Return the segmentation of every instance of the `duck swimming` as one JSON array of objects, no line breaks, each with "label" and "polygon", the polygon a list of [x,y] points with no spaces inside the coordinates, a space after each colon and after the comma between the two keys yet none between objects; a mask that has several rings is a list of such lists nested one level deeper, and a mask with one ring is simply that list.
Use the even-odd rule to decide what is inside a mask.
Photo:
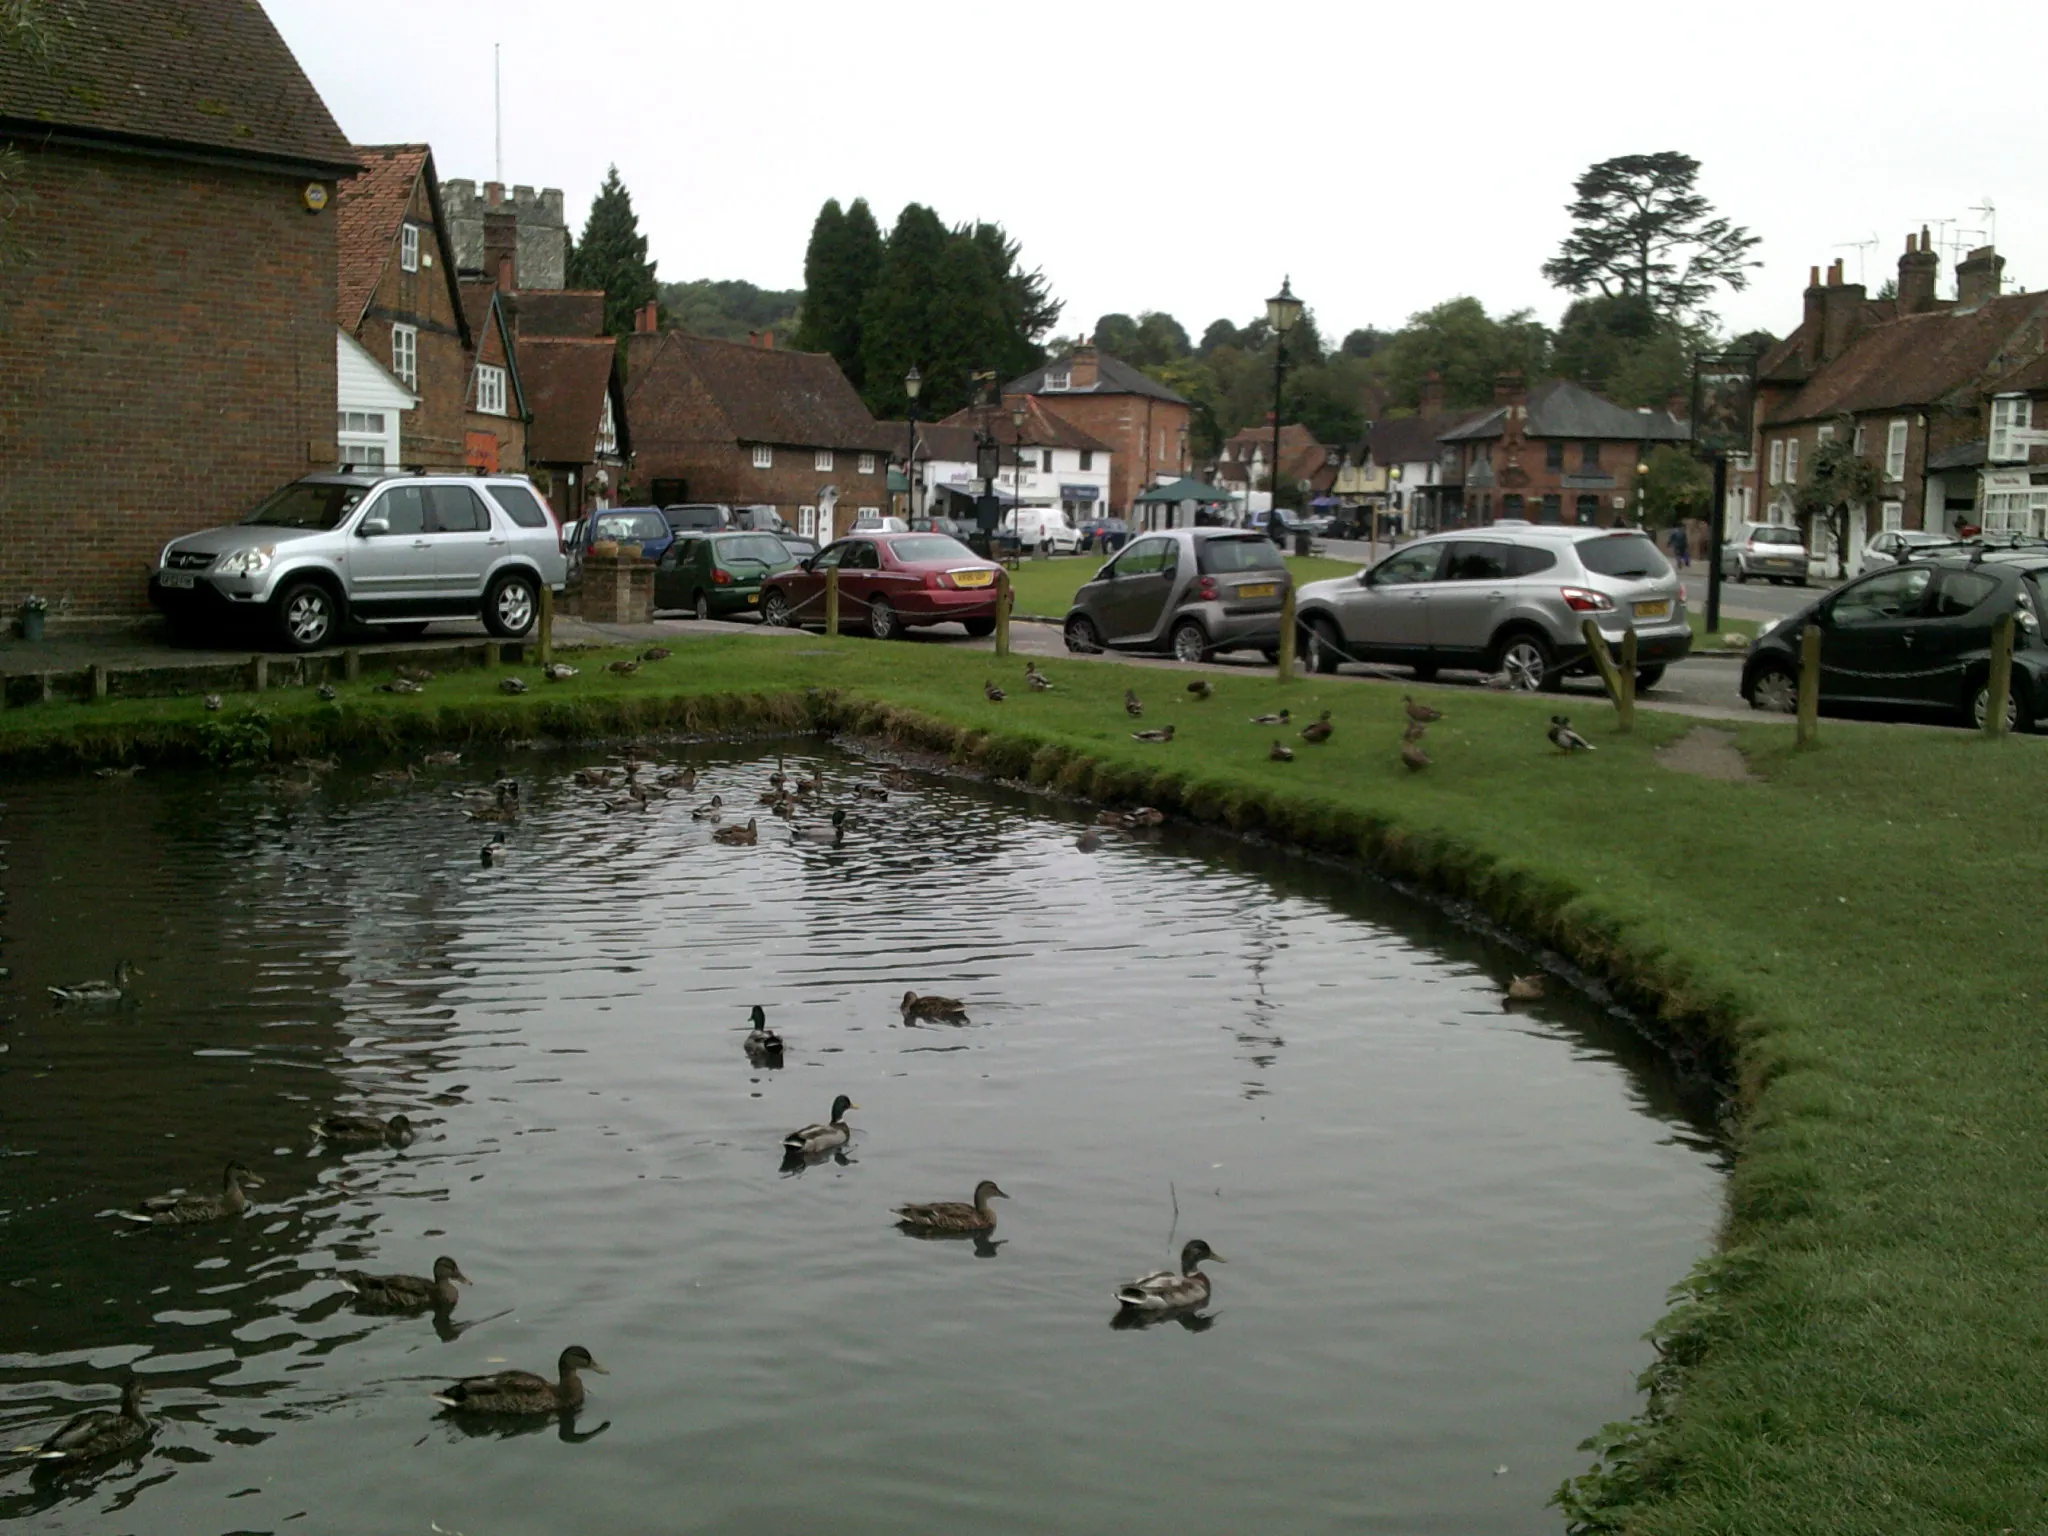
[{"label": "duck swimming", "polygon": [[435,1259],[432,1279],[403,1274],[371,1275],[358,1271],[338,1271],[335,1278],[355,1295],[358,1309],[368,1311],[389,1311],[452,1310],[458,1301],[457,1283],[471,1283],[454,1259],[445,1256]]},{"label": "duck swimming", "polygon": [[1211,1280],[1196,1267],[1204,1261],[1224,1262],[1203,1240],[1195,1239],[1184,1245],[1181,1256],[1181,1272],[1157,1271],[1126,1282],[1117,1288],[1116,1298],[1122,1308],[1136,1312],[1159,1313],[1199,1307],[1207,1304],[1211,1296]]},{"label": "duck swimming", "polygon": [[934,995],[920,995],[911,990],[904,994],[900,1007],[903,1020],[906,1024],[913,1024],[921,1020],[935,1023],[964,1024],[968,1022],[967,1006],[959,999]]},{"label": "duck swimming", "polygon": [[385,1145],[402,1147],[414,1140],[415,1132],[406,1115],[397,1114],[384,1121],[372,1115],[333,1114],[315,1123],[313,1129],[316,1136],[336,1147],[361,1147]]},{"label": "duck swimming", "polygon": [[757,1060],[781,1055],[784,1043],[781,1036],[768,1026],[764,1007],[756,1003],[751,1009],[752,1029],[743,1042],[745,1051],[750,1058]]},{"label": "duck swimming", "polygon": [[142,1202],[137,1211],[120,1213],[124,1219],[140,1224],[162,1226],[197,1224],[240,1215],[248,1208],[245,1187],[261,1187],[264,1182],[237,1161],[231,1161],[225,1167],[221,1194],[217,1196],[174,1194],[153,1197]]},{"label": "duck swimming", "polygon": [[782,1145],[788,1153],[812,1156],[833,1151],[847,1145],[852,1132],[843,1117],[848,1110],[859,1107],[844,1093],[834,1099],[828,1122],[811,1124],[797,1129],[783,1138]]},{"label": "duck swimming", "polygon": [[793,831],[793,841],[824,844],[838,844],[844,841],[846,816],[844,809],[836,809],[831,813],[830,824],[825,826],[806,826]]},{"label": "duck swimming", "polygon": [[144,1440],[153,1426],[141,1410],[143,1391],[140,1381],[131,1376],[124,1386],[118,1411],[92,1410],[75,1415],[32,1452],[35,1461],[72,1466],[114,1455]]},{"label": "duck swimming", "polygon": [[506,1371],[459,1381],[432,1395],[433,1400],[454,1411],[484,1414],[544,1414],[580,1407],[585,1395],[579,1372],[609,1373],[581,1346],[571,1346],[559,1356],[557,1382],[525,1371]]},{"label": "duck swimming", "polygon": [[116,963],[112,980],[94,979],[63,987],[51,986],[47,989],[52,998],[61,1004],[86,1005],[116,1003],[126,997],[131,978],[142,973],[123,958]]},{"label": "duck swimming", "polygon": [[893,1209],[892,1214],[899,1225],[925,1232],[987,1233],[995,1229],[998,1219],[988,1203],[993,1198],[1010,1198],[992,1180],[982,1180],[976,1185],[971,1203],[945,1202],[907,1205]]}]

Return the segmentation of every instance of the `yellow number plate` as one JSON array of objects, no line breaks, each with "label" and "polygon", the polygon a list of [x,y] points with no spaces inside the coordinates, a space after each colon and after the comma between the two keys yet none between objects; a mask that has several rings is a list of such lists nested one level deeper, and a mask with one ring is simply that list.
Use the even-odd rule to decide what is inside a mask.
[{"label": "yellow number plate", "polygon": [[1241,599],[1267,598],[1277,595],[1277,584],[1267,583],[1265,584],[1241,585],[1236,588],[1236,596]]},{"label": "yellow number plate", "polygon": [[1670,600],[1633,603],[1633,615],[1638,619],[1655,619],[1669,617],[1672,605]]},{"label": "yellow number plate", "polygon": [[756,604],[759,600],[759,593],[748,593],[746,599],[747,603],[751,605]]},{"label": "yellow number plate", "polygon": [[951,572],[952,578],[956,586],[963,589],[982,588],[989,586],[993,583],[995,575],[993,571],[985,569],[970,569]]}]

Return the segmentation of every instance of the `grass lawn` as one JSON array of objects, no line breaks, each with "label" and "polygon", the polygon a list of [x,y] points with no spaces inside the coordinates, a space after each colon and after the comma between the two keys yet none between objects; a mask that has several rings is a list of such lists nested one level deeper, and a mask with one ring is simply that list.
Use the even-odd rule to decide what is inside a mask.
[{"label": "grass lawn", "polygon": [[[1078,588],[1093,577],[1106,561],[1089,554],[1038,560],[1026,557],[1011,577],[1016,594],[1015,613],[1063,619]],[[1358,563],[1327,558],[1287,556],[1286,562],[1298,583],[1355,573],[1359,568]]]},{"label": "grass lawn", "polygon": [[[830,689],[985,733],[1004,771],[1060,772],[1098,788],[1110,777],[1163,802],[1299,828],[1357,829],[1391,854],[1429,855],[1481,901],[1514,906],[1536,934],[1622,957],[1681,1013],[1722,1019],[1740,1045],[1739,1142],[1721,1254],[1696,1276],[1696,1298],[1662,1328],[1671,1379],[1646,1436],[1616,1428],[1617,1458],[1581,1528],[1696,1536],[2040,1532],[2048,1515],[2048,1220],[2048,1117],[2041,1112],[2048,1026],[2048,954],[2033,907],[2048,884],[2048,839],[2039,830],[2048,741],[1824,721],[1819,749],[1795,755],[1789,725],[1729,724],[1762,782],[1725,783],[1666,772],[1650,754],[1693,722],[1646,711],[1625,739],[1602,709],[1577,719],[1600,750],[1564,759],[1542,739],[1551,700],[1471,691],[1429,693],[1449,714],[1426,738],[1434,766],[1412,775],[1399,764],[1400,688],[1216,675],[1214,700],[1195,702],[1170,674],[1101,662],[1046,662],[1057,691],[986,702],[979,686],[994,671],[1013,683],[1022,665],[937,645],[740,634],[679,645],[676,657],[620,679],[584,656],[579,679],[505,699],[488,671],[439,678],[417,699],[350,685],[332,706],[306,691],[236,696],[214,717],[190,700],[35,706],[0,713],[0,754],[54,738],[244,728],[258,702],[279,731],[326,722],[401,743],[416,732],[573,730],[583,710],[711,697]],[[1277,765],[1247,716],[1285,702],[1300,717],[1332,711],[1335,739]],[[1176,724],[1172,744],[1134,743],[1119,703],[1127,685],[1146,699],[1145,725]]]},{"label": "grass lawn", "polygon": [[[1759,625],[1758,621],[1731,617],[1724,614],[1718,634],[1722,636],[1738,633],[1753,640]],[[1688,610],[1688,615],[1693,634],[1695,645],[1704,644],[1707,634],[1704,616],[1696,610]]]}]

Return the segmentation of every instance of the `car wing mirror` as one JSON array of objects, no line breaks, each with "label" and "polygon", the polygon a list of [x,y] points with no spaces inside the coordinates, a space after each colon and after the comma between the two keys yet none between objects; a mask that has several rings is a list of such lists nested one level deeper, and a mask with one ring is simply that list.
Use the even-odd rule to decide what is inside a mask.
[{"label": "car wing mirror", "polygon": [[806,572],[810,572],[813,568],[813,558],[807,557],[797,562],[798,568]]},{"label": "car wing mirror", "polygon": [[390,529],[388,521],[379,515],[364,518],[357,526],[357,536],[365,538],[388,535]]}]

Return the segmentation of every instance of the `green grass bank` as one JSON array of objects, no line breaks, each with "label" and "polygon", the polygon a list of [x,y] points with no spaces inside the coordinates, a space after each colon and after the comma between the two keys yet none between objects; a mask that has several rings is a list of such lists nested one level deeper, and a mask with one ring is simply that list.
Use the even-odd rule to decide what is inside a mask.
[{"label": "green grass bank", "polygon": [[[1604,1473],[1577,1486],[1568,1501],[1577,1528],[1659,1534],[2039,1532],[2048,1516],[2042,1380],[2048,1379],[2048,1129],[2041,1114],[2048,966],[2032,909],[2048,875],[2036,804],[2048,771],[2048,740],[1824,721],[1818,750],[1794,754],[1790,728],[1764,722],[1733,727],[1758,782],[1728,783],[1669,772],[1652,754],[1695,722],[1646,710],[1631,738],[1614,735],[1611,710],[1573,705],[1598,752],[1562,759],[1542,739],[1552,700],[1432,689],[1448,718],[1429,732],[1430,769],[1411,775],[1398,762],[1401,688],[1219,675],[1206,703],[1184,693],[1185,674],[1091,662],[1048,662],[1055,693],[1022,691],[1020,660],[1004,664],[1005,703],[981,697],[992,658],[942,647],[740,634],[693,642],[626,679],[579,655],[580,678],[508,699],[491,671],[451,673],[409,698],[351,684],[332,705],[303,690],[232,697],[217,715],[190,699],[42,705],[0,713],[0,765],[83,767],[120,759],[221,761],[342,746],[402,752],[423,741],[654,730],[852,728],[946,751],[974,766],[1103,799],[1149,801],[1203,819],[1367,860],[1465,898],[1613,982],[1679,1049],[1725,1069],[1738,1108],[1738,1153],[1721,1245],[1662,1324],[1643,1417],[1603,1431]],[[1285,703],[1301,720],[1329,708],[1336,736],[1279,764],[1247,716]],[[1144,725],[1175,724],[1172,744],[1134,742],[1120,701],[1127,686],[1146,700]]]}]

